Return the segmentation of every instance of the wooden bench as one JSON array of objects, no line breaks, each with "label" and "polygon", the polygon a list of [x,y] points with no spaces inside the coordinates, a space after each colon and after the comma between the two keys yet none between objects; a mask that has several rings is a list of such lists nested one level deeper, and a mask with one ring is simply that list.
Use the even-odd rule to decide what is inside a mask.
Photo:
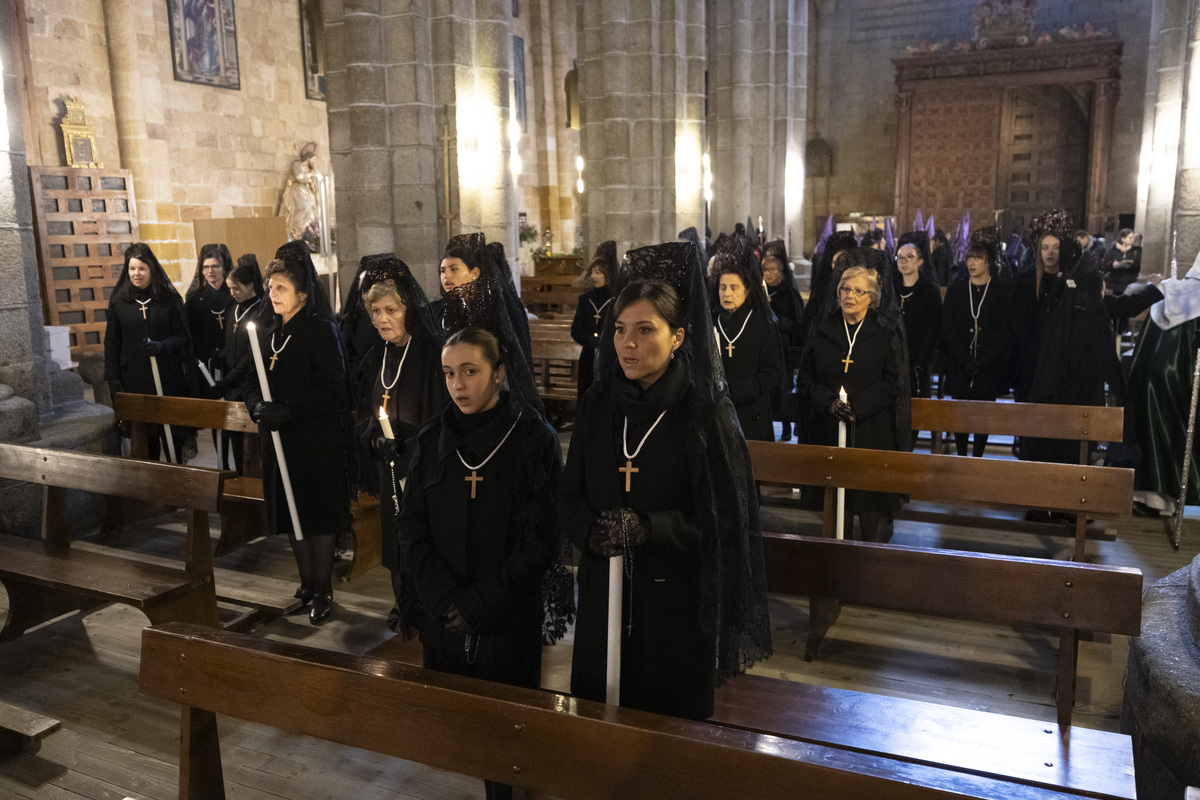
[{"label": "wooden bench", "polygon": [[[1138,570],[1058,561],[770,534],[765,539],[769,589],[774,592],[825,599],[812,601],[806,657],[812,659],[843,602],[914,613],[987,622],[1051,626],[1059,630],[1058,713],[1060,723],[1068,726],[1073,705],[1078,631],[1087,630],[1132,635],[1140,633],[1141,574]],[[761,442],[748,442],[755,478],[765,484],[826,486],[827,491],[822,523],[825,537],[833,537],[836,513],[832,487],[893,492],[926,499],[952,499],[1063,510],[1085,508],[1088,515],[1111,516],[1129,512],[1132,505],[1133,471],[1124,469]],[[1075,560],[1084,559],[1082,532],[1076,537]],[[920,591],[915,587],[936,587],[936,591]]]},{"label": "wooden bench", "polygon": [[0,756],[4,756],[27,746],[36,746],[41,740],[61,727],[61,722],[10,704],[0,701]]},{"label": "wooden bench", "polygon": [[[146,459],[147,426],[153,424],[165,424],[244,433],[244,475],[233,477],[225,483],[221,515],[221,531],[214,555],[221,556],[243,543],[265,534],[261,465],[256,424],[251,419],[243,402],[118,393],[113,402],[116,420],[129,424],[131,435],[131,457]],[[361,495],[351,503],[352,523],[355,539],[354,558],[345,580],[356,578],[380,564],[382,551],[378,499],[367,495]],[[127,524],[130,513],[120,510],[116,516],[110,515],[109,525],[116,528]]]},{"label": "wooden bench", "polygon": [[[59,616],[113,602],[128,604],[145,614],[152,623],[179,620],[216,627],[218,621],[209,535],[208,514],[218,511],[225,472],[8,444],[0,444],[0,479],[44,485],[42,496],[43,529],[41,540],[0,533],[0,579],[9,594],[8,618],[0,634],[0,642],[13,639],[30,629]],[[72,548],[67,523],[66,490],[81,490],[113,497],[168,504],[186,511],[188,522],[183,568],[151,564],[118,555],[113,547],[104,552]]]},{"label": "wooden bench", "polygon": [[[628,798],[885,798],[889,800],[977,797],[1040,800],[1067,797],[1132,797],[1119,780],[1080,779],[1084,758],[1108,752],[1086,740],[1067,750],[1060,736],[1029,751],[1064,754],[1067,766],[1028,776],[1003,775],[988,769],[986,748],[963,767],[961,751],[939,760],[937,748],[927,748],[923,758],[749,729],[745,726],[683,720],[571,698],[559,693],[517,688],[428,670],[395,661],[326,651],[174,623],[144,630],[139,685],[143,694],[184,705],[179,798],[217,800],[225,798],[216,713],[515,786],[566,800]],[[943,749],[956,750],[953,728],[940,743]],[[905,718],[893,737],[922,721]],[[1120,771],[1125,765],[1119,760],[1096,766]],[[986,743],[981,729],[970,740]]]},{"label": "wooden bench", "polygon": [[1088,464],[1089,441],[1121,441],[1123,437],[1124,413],[1121,407],[1065,405],[915,398],[912,402],[912,431],[928,430],[936,434],[941,432],[974,433],[1071,440],[1078,440],[1080,448],[1079,464]]}]

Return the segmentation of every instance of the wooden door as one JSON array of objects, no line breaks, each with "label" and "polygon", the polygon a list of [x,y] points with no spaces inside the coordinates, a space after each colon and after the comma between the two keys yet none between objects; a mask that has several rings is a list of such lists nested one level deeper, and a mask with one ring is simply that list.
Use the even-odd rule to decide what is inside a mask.
[{"label": "wooden door", "polygon": [[1058,85],[1045,85],[1009,89],[1005,93],[1001,123],[996,208],[1002,209],[1001,224],[1007,230],[1025,230],[1034,215],[1049,208],[1064,208],[1071,214],[1077,225],[1083,225],[1087,190],[1089,126],[1087,90]]}]

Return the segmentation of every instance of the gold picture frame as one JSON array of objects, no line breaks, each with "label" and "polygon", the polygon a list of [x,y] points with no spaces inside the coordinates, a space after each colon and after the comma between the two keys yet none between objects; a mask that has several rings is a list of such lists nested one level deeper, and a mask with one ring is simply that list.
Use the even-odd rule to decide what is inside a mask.
[{"label": "gold picture frame", "polygon": [[85,112],[83,102],[76,97],[68,96],[64,98],[66,113],[61,122],[64,149],[68,166],[83,168],[104,168],[96,157],[96,145],[95,138]]}]

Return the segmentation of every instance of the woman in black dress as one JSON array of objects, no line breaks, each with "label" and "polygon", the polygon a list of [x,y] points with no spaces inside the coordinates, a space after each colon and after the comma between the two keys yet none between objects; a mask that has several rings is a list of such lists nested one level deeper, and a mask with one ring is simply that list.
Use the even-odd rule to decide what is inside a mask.
[{"label": "woman in black dress", "polygon": [[[1011,338],[1011,288],[995,275],[998,241],[982,241],[973,236],[974,241],[966,252],[967,275],[954,281],[947,289],[941,321],[941,340],[946,362],[946,394],[956,399],[993,401],[1007,392],[1007,368]],[[973,456],[984,456],[988,434],[974,433]],[[958,455],[966,456],[970,432],[954,433]]]},{"label": "woman in black dress", "polygon": [[626,573],[621,632],[620,703],[624,706],[700,720],[713,714],[715,684],[772,653],[757,500],[746,447],[723,381],[705,295],[707,291],[695,244],[674,242],[630,251],[628,264],[619,270],[614,311],[602,333],[596,381],[579,408],[559,500],[564,529],[581,553],[578,568],[579,613],[574,642],[571,691],[576,697],[605,701],[609,557],[623,554]]},{"label": "woman in black dress", "polygon": [[[422,609],[424,667],[529,688],[540,687],[544,610],[543,581],[554,562],[561,541],[553,497],[562,471],[558,438],[533,401],[533,383],[503,306],[502,290],[490,280],[478,280],[447,293],[445,313],[452,331],[440,354],[445,383],[453,402],[417,435],[398,523],[404,562],[412,577]],[[511,798],[511,787],[486,781],[488,798]]]},{"label": "woman in black dress", "polygon": [[[257,328],[272,402],[264,401],[256,371],[251,371],[244,384],[245,403],[259,429],[265,501],[269,532],[288,534],[302,582],[295,597],[312,604],[310,619],[314,625],[324,621],[332,611],[332,570],[336,537],[350,526],[346,441],[341,421],[348,416],[345,367],[333,316],[305,244],[294,241],[280,247],[267,270],[268,295],[276,316],[272,325]],[[303,537],[299,540],[293,527],[270,432],[280,432]]]},{"label": "woman in black dress", "polygon": [[749,440],[775,441],[770,404],[771,392],[778,388],[784,374],[782,350],[775,317],[766,296],[751,243],[745,236],[735,235],[724,240],[715,257],[714,272],[720,309],[714,310],[714,324],[730,395],[734,403],[745,438]]},{"label": "woman in black dress", "polygon": [[611,283],[616,271],[617,262],[616,243],[611,240],[601,243],[597,248],[589,266],[589,278],[592,288],[580,297],[571,327],[571,338],[581,346],[578,375],[577,398],[580,402],[592,384],[594,376],[594,358],[601,331],[612,302]]},{"label": "woman in black dress", "polygon": [[[899,449],[904,423],[896,412],[897,405],[907,398],[907,367],[903,347],[897,348],[897,339],[903,335],[881,320],[882,281],[877,271],[861,266],[850,266],[841,273],[836,290],[840,305],[833,307],[806,342],[800,370],[801,394],[813,415],[815,428],[811,440],[814,444],[837,445],[839,421],[847,424],[847,446],[886,450]],[[902,503],[897,495],[871,491],[847,490],[846,501],[848,515],[858,514],[862,540],[887,542],[891,537],[892,516]],[[843,389],[847,399],[839,399]]]},{"label": "woman in black dress", "polygon": [[1122,295],[1128,286],[1137,280],[1140,270],[1142,247],[1133,245],[1135,236],[1133,229],[1123,228],[1118,233],[1111,247],[1105,252],[1101,272],[1107,291],[1115,295]]},{"label": "woman in black dress", "polygon": [[775,314],[784,358],[784,378],[778,389],[773,390],[771,400],[773,417],[781,422],[782,430],[780,441],[790,441],[792,437],[792,425],[795,418],[795,376],[803,343],[802,322],[804,303],[798,290],[784,242],[778,239],[766,244],[762,261],[763,280],[771,308]]},{"label": "woman in black dress", "polygon": [[936,282],[928,276],[930,255],[928,234],[916,230],[899,238],[896,260],[895,287],[905,325],[910,365],[910,387],[913,397],[931,398],[930,369],[937,343],[942,309],[941,291]]},{"label": "woman in black dress", "polygon": [[[367,490],[380,496],[382,563],[390,571],[398,611],[388,622],[419,618],[419,613],[402,614],[399,609],[417,602],[410,575],[401,568],[400,548],[396,525],[401,493],[419,427],[440,413],[448,401],[440,364],[442,331],[434,326],[423,291],[405,263],[391,256],[375,260],[361,278],[363,305],[377,332],[378,343],[363,356],[355,385],[356,423],[362,464],[376,467],[362,469],[363,482]],[[380,419],[381,408],[386,411],[393,438],[384,436]],[[401,631],[406,639],[417,633],[411,626]]]},{"label": "woman in black dress", "polygon": [[[237,264],[225,280],[233,303],[227,311],[224,321],[224,346],[219,360],[223,367],[222,378],[208,391],[208,396],[235,402],[244,402],[244,386],[247,376],[254,372],[248,327],[251,322],[260,327],[270,326],[274,318],[274,309],[264,293],[262,276],[254,253],[239,257]],[[226,448],[231,450],[236,471],[241,474],[243,470],[244,433],[226,432]]]},{"label": "woman in black dress", "polygon": [[[151,358],[156,362],[164,396],[188,396],[188,375],[192,350],[181,298],[149,246],[140,242],[129,245],[124,254],[124,269],[110,298],[104,343],[105,361],[104,378],[112,394],[122,392],[157,394]],[[153,426],[149,435],[148,452],[150,459],[159,460],[166,437],[161,426]],[[185,431],[172,427],[172,442],[177,460],[182,463]]]},{"label": "woman in black dress", "polygon": [[1081,256],[1081,249],[1073,234],[1074,228],[1070,216],[1062,209],[1054,209],[1035,216],[1031,222],[1032,254],[1034,268],[1019,275],[1014,286],[1013,345],[1012,379],[1015,399],[1019,402],[1030,402],[1030,393],[1049,322],[1063,294],[1064,284],[1062,273],[1076,264]]},{"label": "woman in black dress", "polygon": [[198,264],[191,283],[186,293],[185,306],[187,321],[192,340],[194,353],[215,378],[220,377],[221,363],[218,356],[225,343],[225,321],[229,307],[233,302],[226,280],[233,266],[231,256],[226,245],[211,243],[202,246],[199,253]]}]

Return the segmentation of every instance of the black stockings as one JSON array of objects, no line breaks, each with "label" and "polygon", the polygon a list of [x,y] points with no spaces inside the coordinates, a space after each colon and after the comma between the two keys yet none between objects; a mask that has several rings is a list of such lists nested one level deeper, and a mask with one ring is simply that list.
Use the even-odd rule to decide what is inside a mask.
[{"label": "black stockings", "polygon": [[301,587],[319,594],[332,594],[332,571],[336,537],[332,535],[306,535],[303,540],[297,540],[294,535],[289,534],[289,538],[299,571],[301,582]]},{"label": "black stockings", "polygon": [[[988,435],[976,433],[974,436],[972,452],[974,457],[982,457],[986,448],[988,440]],[[972,434],[962,433],[954,433],[955,438],[957,453],[960,457],[967,455],[967,447],[968,437]]]},{"label": "black stockings", "polygon": [[891,541],[893,530],[893,516],[890,512],[882,511],[858,512],[861,541],[886,543]]}]

